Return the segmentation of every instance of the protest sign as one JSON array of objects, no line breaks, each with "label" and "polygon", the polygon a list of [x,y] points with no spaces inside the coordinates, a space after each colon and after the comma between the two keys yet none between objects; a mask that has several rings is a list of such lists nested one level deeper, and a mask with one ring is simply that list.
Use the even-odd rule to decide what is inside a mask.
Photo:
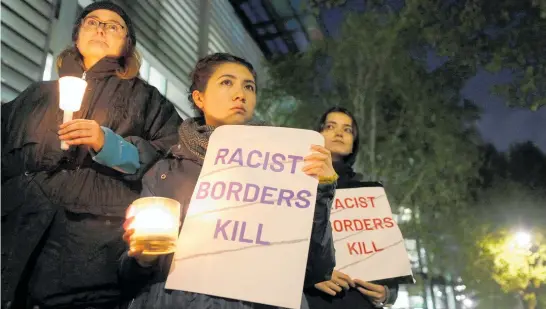
[{"label": "protest sign", "polygon": [[311,153],[311,144],[324,145],[324,139],[318,132],[306,130],[271,127],[245,126],[221,126],[215,130],[210,138],[204,163],[189,206],[177,243],[177,248],[165,288],[206,294],[290,308],[300,307],[318,183],[317,179],[306,175],[301,170],[304,165],[303,158]]},{"label": "protest sign", "polygon": [[379,186],[348,189],[338,189],[332,206],[331,221],[336,251],[336,270],[347,274],[353,278],[357,278],[365,281],[375,281],[392,278],[401,283],[414,283],[411,267],[401,231],[393,218],[391,209],[384,188]]}]

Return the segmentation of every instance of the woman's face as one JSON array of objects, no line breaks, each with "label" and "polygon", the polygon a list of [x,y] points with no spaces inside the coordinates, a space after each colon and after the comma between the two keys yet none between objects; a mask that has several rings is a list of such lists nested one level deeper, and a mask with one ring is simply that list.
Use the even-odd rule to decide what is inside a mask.
[{"label": "woman's face", "polygon": [[333,112],[328,114],[325,121],[324,127],[321,133],[325,139],[325,146],[332,154],[334,161],[338,161],[352,153],[354,139],[353,132],[353,125],[351,117],[350,117],[344,113],[338,112]]},{"label": "woman's face", "polygon": [[236,63],[224,63],[217,66],[216,69],[209,79],[204,92],[196,90],[191,94],[195,103],[204,112],[206,124],[217,127],[223,125],[235,125],[244,124],[252,118],[256,102],[256,86],[254,78],[251,72],[243,65]]},{"label": "woman's face", "polygon": [[77,41],[77,46],[79,51],[85,59],[87,58],[99,60],[106,56],[119,57],[123,54],[123,49],[126,42],[127,33],[125,21],[116,13],[109,10],[100,9],[91,12],[82,20]]}]

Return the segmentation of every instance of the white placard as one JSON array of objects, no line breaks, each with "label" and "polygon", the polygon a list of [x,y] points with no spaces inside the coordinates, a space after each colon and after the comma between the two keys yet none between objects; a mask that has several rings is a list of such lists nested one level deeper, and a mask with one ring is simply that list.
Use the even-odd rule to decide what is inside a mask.
[{"label": "white placard", "polygon": [[392,278],[412,276],[411,266],[401,231],[393,218],[392,212],[383,187],[364,187],[351,189],[338,189],[335,196],[330,219],[332,225],[336,255],[336,269],[351,276],[366,281],[371,281]]},{"label": "white placard", "polygon": [[303,158],[311,153],[311,144],[324,145],[324,139],[318,132],[306,130],[272,127],[244,126],[221,126],[215,130],[209,141],[206,157],[180,234],[174,259],[166,285],[167,289],[182,290],[290,308],[300,307],[316,198],[317,180],[300,172],[304,165]]}]

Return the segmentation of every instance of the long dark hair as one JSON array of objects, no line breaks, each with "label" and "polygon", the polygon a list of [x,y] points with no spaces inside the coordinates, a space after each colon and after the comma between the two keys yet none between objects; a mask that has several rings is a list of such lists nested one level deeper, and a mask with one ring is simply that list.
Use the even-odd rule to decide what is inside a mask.
[{"label": "long dark hair", "polygon": [[315,131],[320,132],[324,130],[326,122],[327,116],[332,113],[337,112],[342,113],[346,115],[351,118],[352,123],[353,141],[352,153],[348,155],[343,158],[343,162],[351,167],[355,163],[356,159],[359,149],[359,136],[358,125],[354,116],[349,110],[343,107],[336,106],[329,109],[320,117],[316,127],[315,126]]}]

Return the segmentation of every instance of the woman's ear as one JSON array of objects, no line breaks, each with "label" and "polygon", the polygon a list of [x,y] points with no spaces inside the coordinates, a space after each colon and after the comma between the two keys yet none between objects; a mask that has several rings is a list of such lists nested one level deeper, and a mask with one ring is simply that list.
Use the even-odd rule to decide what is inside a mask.
[{"label": "woman's ear", "polygon": [[202,110],[204,106],[204,102],[202,93],[198,90],[194,90],[192,93],[192,98],[195,104],[198,108]]}]

